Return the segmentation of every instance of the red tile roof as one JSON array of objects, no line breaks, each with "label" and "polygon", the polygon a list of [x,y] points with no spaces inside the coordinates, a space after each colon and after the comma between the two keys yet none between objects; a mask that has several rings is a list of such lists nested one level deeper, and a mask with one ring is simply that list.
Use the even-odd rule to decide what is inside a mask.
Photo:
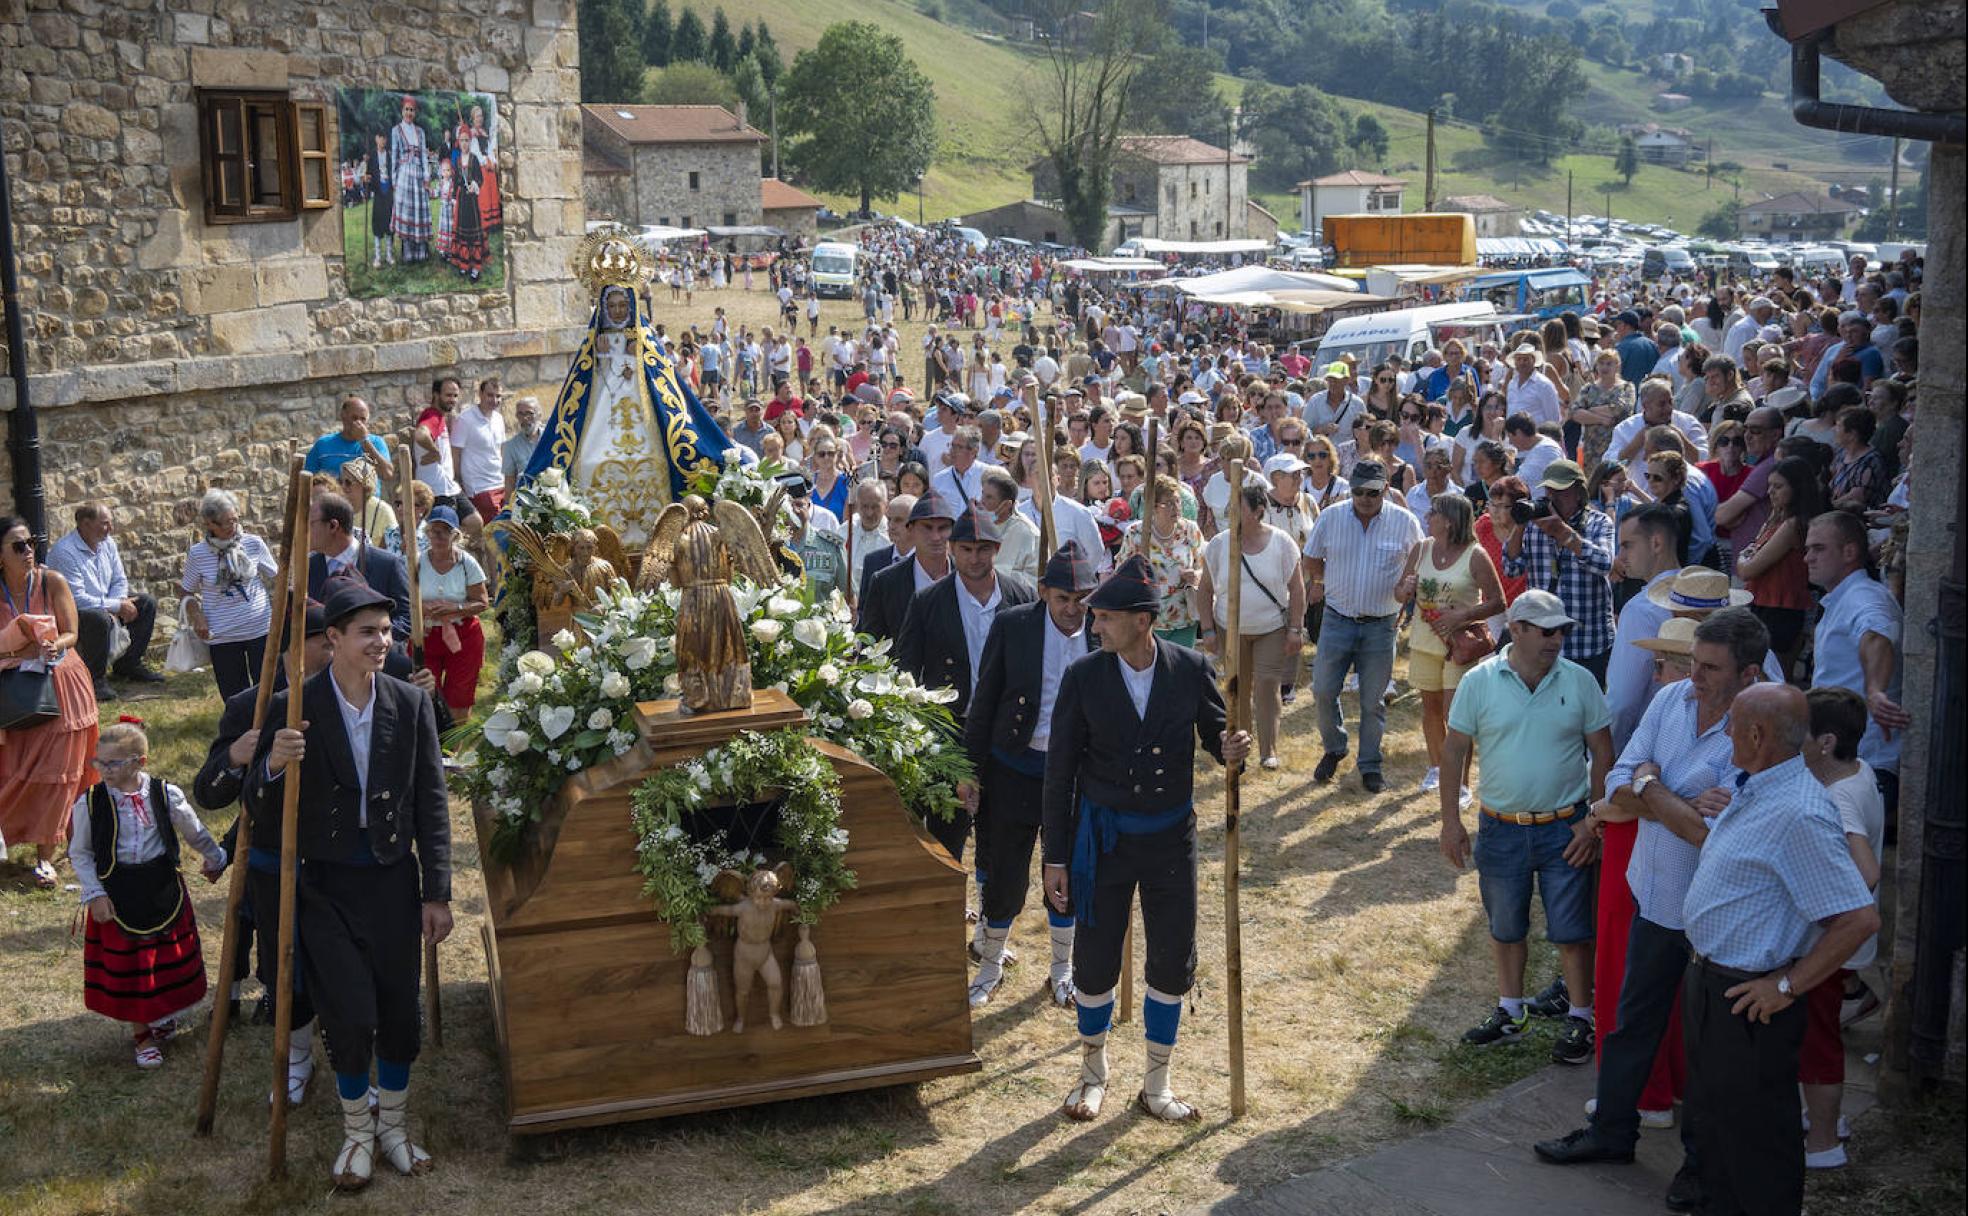
[{"label": "red tile roof", "polygon": [[586,115],[617,136],[632,144],[685,144],[766,141],[765,135],[739,120],[731,111],[716,105],[627,105],[585,104],[582,108]]},{"label": "red tile roof", "polygon": [[[1181,135],[1121,136],[1116,147],[1117,153],[1160,164],[1172,165],[1195,164],[1223,164],[1226,160],[1226,150],[1193,138]],[[1229,163],[1248,164],[1249,158],[1239,155],[1230,155]]]},{"label": "red tile roof", "polygon": [[1348,170],[1319,178],[1297,183],[1300,188],[1307,186],[1322,187],[1368,186],[1373,187],[1401,186],[1406,184],[1406,180],[1358,170]]},{"label": "red tile roof", "polygon": [[761,179],[762,210],[769,210],[819,208],[824,205],[819,199],[777,178],[766,177]]}]

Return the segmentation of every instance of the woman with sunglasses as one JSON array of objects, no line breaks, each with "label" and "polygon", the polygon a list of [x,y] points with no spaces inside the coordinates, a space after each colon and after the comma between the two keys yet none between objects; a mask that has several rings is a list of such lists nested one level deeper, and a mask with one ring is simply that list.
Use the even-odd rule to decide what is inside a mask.
[{"label": "woman with sunglasses", "polygon": [[337,481],[339,491],[349,499],[354,513],[355,529],[359,539],[400,554],[402,543],[399,524],[395,511],[383,497],[375,493],[375,471],[368,460],[353,460],[344,464],[339,471]]},{"label": "woman with sunglasses", "polygon": [[1690,540],[1692,535],[1692,505],[1686,500],[1687,462],[1680,452],[1661,451],[1652,453],[1647,457],[1645,487],[1629,485],[1627,494],[1641,505],[1656,503],[1671,510],[1676,518],[1678,531],[1677,556],[1682,565],[1688,564]]},{"label": "woman with sunglasses", "polygon": [[896,479],[905,461],[907,438],[899,429],[891,426],[881,426],[877,431],[871,447],[872,456],[855,471],[855,480],[880,480],[887,484],[891,495],[896,491]]},{"label": "woman with sunglasses", "polygon": [[1374,368],[1364,398],[1369,411],[1376,418],[1393,419],[1397,417],[1402,396],[1399,390],[1400,374],[1392,364],[1384,362]]},{"label": "woman with sunglasses", "polygon": [[1477,401],[1475,422],[1457,432],[1454,438],[1455,450],[1452,454],[1452,475],[1460,481],[1474,476],[1474,465],[1469,455],[1477,445],[1485,441],[1505,444],[1505,424],[1508,412],[1507,398],[1503,393],[1492,391],[1483,394]]},{"label": "woman with sunglasses", "polygon": [[811,500],[814,505],[825,507],[837,520],[846,518],[850,480],[840,470],[842,451],[841,442],[830,433],[814,441],[809,474],[811,483]]},{"label": "woman with sunglasses", "polygon": [[[1751,470],[1746,461],[1746,443],[1743,424],[1734,420],[1724,420],[1709,432],[1709,447],[1713,457],[1696,465],[1714,488],[1719,502],[1728,502],[1747,480]],[[1716,552],[1719,569],[1732,570],[1732,544],[1728,527],[1718,523],[1716,527]]]},{"label": "woman with sunglasses", "polygon": [[1795,457],[1780,459],[1768,477],[1769,515],[1757,536],[1737,552],[1735,572],[1752,595],[1751,610],[1769,629],[1771,649],[1787,667],[1794,662],[1801,647],[1806,616],[1813,605],[1803,553],[1810,522],[1826,509],[1822,484],[1816,470],[1807,462]]},{"label": "woman with sunglasses", "polygon": [[0,838],[12,844],[34,844],[37,856],[33,876],[36,887],[49,891],[59,885],[52,858],[64,843],[69,812],[77,798],[94,782],[90,767],[98,742],[98,708],[89,671],[75,648],[79,617],[70,586],[60,573],[39,565],[27,523],[12,516],[0,518],[0,674],[26,668],[27,675],[0,675],[0,683],[38,682],[37,672],[50,672],[60,714],[37,724],[7,730],[0,751]]}]

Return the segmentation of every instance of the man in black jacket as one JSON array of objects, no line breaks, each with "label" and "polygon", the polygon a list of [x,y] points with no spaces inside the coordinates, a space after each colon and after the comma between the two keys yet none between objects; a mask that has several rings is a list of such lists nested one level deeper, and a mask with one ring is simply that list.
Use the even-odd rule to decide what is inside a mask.
[{"label": "man in black jacket", "polygon": [[[338,1189],[365,1186],[378,1153],[405,1175],[430,1169],[430,1156],[409,1140],[406,1110],[409,1069],[419,1050],[420,937],[440,943],[451,930],[449,815],[435,713],[430,695],[380,672],[392,642],[387,595],[346,580],[326,603],[327,634],[335,650],[331,666],[302,685],[304,729],[266,732],[245,777],[244,796],[251,815],[253,847],[278,849],[285,783],[294,772],[299,780],[297,937],[307,942],[302,971],[317,1008],[336,1073],[346,1138],[331,1171]],[[372,1116],[367,1104],[372,1052],[380,1098],[379,1112]],[[269,721],[284,720],[291,688],[271,699]]]},{"label": "man in black jacket", "polygon": [[894,562],[865,578],[856,629],[878,641],[893,639],[900,633],[913,595],[947,576],[950,570],[948,541],[957,514],[946,500],[932,491],[921,496],[910,510],[907,525],[908,538],[914,547],[910,559]]},{"label": "man in black jacket", "polygon": [[[337,493],[325,492],[314,495],[310,506],[308,524],[308,589],[310,597],[326,602],[329,596],[328,582],[337,577],[358,577],[374,590],[388,597],[391,605],[391,622],[394,641],[401,643],[408,639],[410,628],[409,582],[404,558],[388,550],[354,538],[354,513],[348,499]],[[415,537],[414,521],[403,521],[404,536]]]},{"label": "man in black jacket", "polygon": [[1083,1056],[1080,1079],[1064,1103],[1064,1114],[1081,1122],[1099,1115],[1108,1081],[1106,1041],[1136,887],[1140,889],[1146,952],[1143,1028],[1147,1042],[1147,1067],[1137,1105],[1153,1117],[1171,1122],[1195,1122],[1199,1112],[1173,1095],[1168,1076],[1182,1002],[1194,975],[1197,859],[1192,784],[1196,741],[1225,766],[1242,764],[1251,744],[1246,731],[1225,735],[1226,711],[1208,659],[1193,650],[1159,640],[1151,632],[1161,603],[1148,565],[1137,555],[1122,563],[1088,600],[1102,649],[1066,668],[1053,713],[1043,792],[1044,884],[1049,905],[1061,911],[1073,908],[1078,919],[1073,961]]},{"label": "man in black jacket", "polygon": [[[969,992],[973,1008],[989,1002],[1000,983],[1009,930],[1025,904],[1032,855],[1041,822],[1043,782],[1054,707],[1066,667],[1094,647],[1093,632],[1086,627],[1085,599],[1098,582],[1095,570],[1076,541],[1068,541],[1049,561],[1040,580],[1039,601],[1001,611],[990,628],[965,721],[964,744],[981,783],[958,790],[976,817],[978,868],[983,877],[981,960]],[[1056,1006],[1071,1007],[1074,993],[1071,962],[1075,925],[1069,909],[1048,910],[1052,955],[1047,989]]]}]

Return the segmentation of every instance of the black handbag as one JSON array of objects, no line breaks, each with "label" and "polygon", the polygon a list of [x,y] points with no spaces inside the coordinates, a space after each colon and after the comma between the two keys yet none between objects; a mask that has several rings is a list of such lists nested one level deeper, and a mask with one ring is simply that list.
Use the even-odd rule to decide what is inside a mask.
[{"label": "black handbag", "polygon": [[[45,670],[25,670],[16,668],[0,672],[0,731],[29,729],[60,717],[61,712],[54,685],[52,672]],[[33,596],[33,580],[31,575],[26,597],[31,607]]]}]

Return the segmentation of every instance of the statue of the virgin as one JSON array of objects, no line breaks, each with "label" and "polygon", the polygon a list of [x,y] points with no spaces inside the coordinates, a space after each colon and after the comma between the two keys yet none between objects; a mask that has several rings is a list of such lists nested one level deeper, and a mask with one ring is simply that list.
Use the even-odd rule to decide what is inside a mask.
[{"label": "statue of the virgin", "polygon": [[650,262],[634,235],[623,228],[600,229],[583,240],[575,258],[576,275],[598,297],[586,339],[576,354],[538,445],[519,484],[524,487],[549,467],[562,470],[574,492],[632,548],[646,543],[664,506],[683,497],[686,477],[703,469],[720,467],[732,442],[679,376],[640,313],[636,289],[647,282]]}]

